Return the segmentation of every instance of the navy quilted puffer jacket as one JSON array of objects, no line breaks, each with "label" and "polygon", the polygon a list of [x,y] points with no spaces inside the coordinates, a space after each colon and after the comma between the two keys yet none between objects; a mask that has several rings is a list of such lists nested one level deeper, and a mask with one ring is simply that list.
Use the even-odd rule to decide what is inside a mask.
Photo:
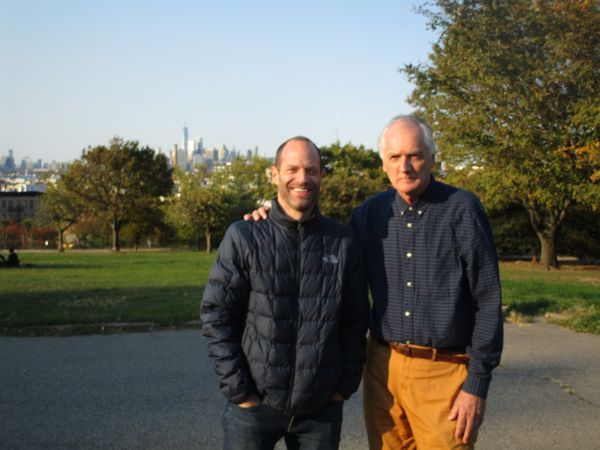
[{"label": "navy quilted puffer jacket", "polygon": [[257,222],[236,222],[230,226],[219,248],[217,259],[212,268],[205,288],[201,310],[202,332],[207,342],[210,357],[214,360],[222,392],[231,402],[240,403],[256,393],[263,402],[288,414],[308,414],[317,412],[328,404],[333,393],[337,391],[347,398],[358,389],[365,355],[365,335],[368,323],[369,312],[366,282],[357,247],[350,228],[336,223],[318,214],[303,222],[294,221],[284,214],[275,200],[268,220]]}]

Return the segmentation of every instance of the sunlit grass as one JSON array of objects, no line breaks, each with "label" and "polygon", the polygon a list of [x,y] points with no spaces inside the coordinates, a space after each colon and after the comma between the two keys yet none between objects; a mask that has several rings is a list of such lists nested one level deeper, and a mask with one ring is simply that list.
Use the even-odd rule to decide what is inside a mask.
[{"label": "sunlit grass", "polygon": [[563,265],[560,270],[545,270],[537,266],[532,266],[526,263],[502,263],[501,268],[501,275],[504,299],[504,303],[509,314],[513,311],[521,316],[532,316],[550,313],[553,321],[578,331],[589,332],[600,334],[600,266],[583,266]]},{"label": "sunlit grass", "polygon": [[161,326],[182,324],[197,319],[203,288],[215,256],[197,252],[169,251],[141,252],[69,252],[61,254],[54,252],[22,252],[19,256],[24,267],[17,269],[0,269],[0,327],[9,334],[17,328],[51,325],[89,324],[119,322],[149,322]]}]

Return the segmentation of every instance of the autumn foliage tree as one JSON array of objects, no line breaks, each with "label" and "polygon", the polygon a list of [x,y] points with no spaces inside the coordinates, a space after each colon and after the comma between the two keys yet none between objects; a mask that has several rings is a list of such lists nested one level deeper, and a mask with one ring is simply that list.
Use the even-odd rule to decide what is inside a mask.
[{"label": "autumn foliage tree", "polygon": [[85,150],[80,160],[72,164],[62,177],[66,189],[76,195],[88,212],[102,218],[110,225],[112,232],[112,251],[120,251],[120,231],[124,224],[131,223],[138,219],[142,220],[154,211],[158,216],[161,206],[161,198],[168,196],[173,188],[172,172],[165,155],[154,152],[150,147],[140,148],[137,141],[128,141],[115,137],[110,141],[108,146],[101,145]]},{"label": "autumn foliage tree", "polygon": [[484,0],[478,1],[436,0],[434,10],[421,10],[429,16],[431,27],[440,32],[439,41],[432,47],[429,64],[407,65],[402,68],[416,87],[409,100],[432,125],[437,134],[438,152],[437,159],[444,161],[448,178],[478,186],[486,204],[518,202],[526,209],[531,225],[539,240],[541,251],[540,262],[547,267],[557,267],[557,231],[571,208],[577,204],[599,205],[600,94],[600,2],[587,0]]}]

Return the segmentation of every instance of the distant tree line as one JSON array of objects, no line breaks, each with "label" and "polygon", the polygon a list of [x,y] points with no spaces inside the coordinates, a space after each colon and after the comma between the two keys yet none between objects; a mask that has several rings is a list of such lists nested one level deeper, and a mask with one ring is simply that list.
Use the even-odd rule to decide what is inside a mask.
[{"label": "distant tree line", "polygon": [[[146,148],[139,148],[138,143],[115,138],[107,145],[87,149],[55,185],[49,185],[36,219],[38,226],[52,226],[55,231],[58,250],[65,249],[64,235],[67,231],[77,238],[76,245],[81,248],[110,247],[117,252],[124,242],[130,247],[147,246],[186,246],[209,252],[219,243],[228,225],[275,196],[275,189],[270,180],[270,161],[264,158],[237,159],[221,171],[210,173],[201,165],[191,172],[172,171],[164,156]],[[320,201],[320,212],[338,221],[348,223],[353,210],[369,197],[390,187],[376,151],[359,146],[337,143],[321,148],[325,174]],[[540,243],[530,222],[527,210],[517,202],[498,202],[483,195],[494,231],[499,253],[506,256],[540,255]],[[580,205],[572,208],[557,237],[557,252],[588,258],[600,258],[600,212],[589,206]],[[458,180],[459,184],[465,185],[480,195],[486,191],[479,184],[485,169]],[[438,169],[435,176],[439,179],[457,182],[457,176]]]},{"label": "distant tree line", "polygon": [[[69,245],[65,241],[65,233],[76,237],[76,246],[81,248],[110,246],[114,251],[120,251],[123,241],[136,248],[145,243],[161,246],[187,245],[210,252],[220,241],[228,225],[275,196],[276,190],[270,179],[270,161],[257,156],[249,160],[238,158],[221,170],[210,173],[202,165],[189,172],[170,168],[165,156],[146,148],[140,148],[138,142],[122,140],[116,136],[107,146],[102,145],[86,149],[79,160],[75,161],[56,183],[49,185],[35,222],[51,226],[56,230],[56,246],[61,252]],[[376,153],[363,147],[337,143],[322,149],[324,168],[327,175],[323,184],[321,199],[321,212],[339,221],[348,222],[353,209],[368,197],[384,189],[387,182]]]}]

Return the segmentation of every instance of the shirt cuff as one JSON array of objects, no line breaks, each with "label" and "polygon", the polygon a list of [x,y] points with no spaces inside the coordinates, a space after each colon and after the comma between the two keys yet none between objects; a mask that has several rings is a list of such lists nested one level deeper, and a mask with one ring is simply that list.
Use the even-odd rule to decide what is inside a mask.
[{"label": "shirt cuff", "polygon": [[491,379],[491,376],[483,377],[479,376],[469,373],[462,387],[462,390],[468,393],[484,399],[488,396],[487,395]]}]

